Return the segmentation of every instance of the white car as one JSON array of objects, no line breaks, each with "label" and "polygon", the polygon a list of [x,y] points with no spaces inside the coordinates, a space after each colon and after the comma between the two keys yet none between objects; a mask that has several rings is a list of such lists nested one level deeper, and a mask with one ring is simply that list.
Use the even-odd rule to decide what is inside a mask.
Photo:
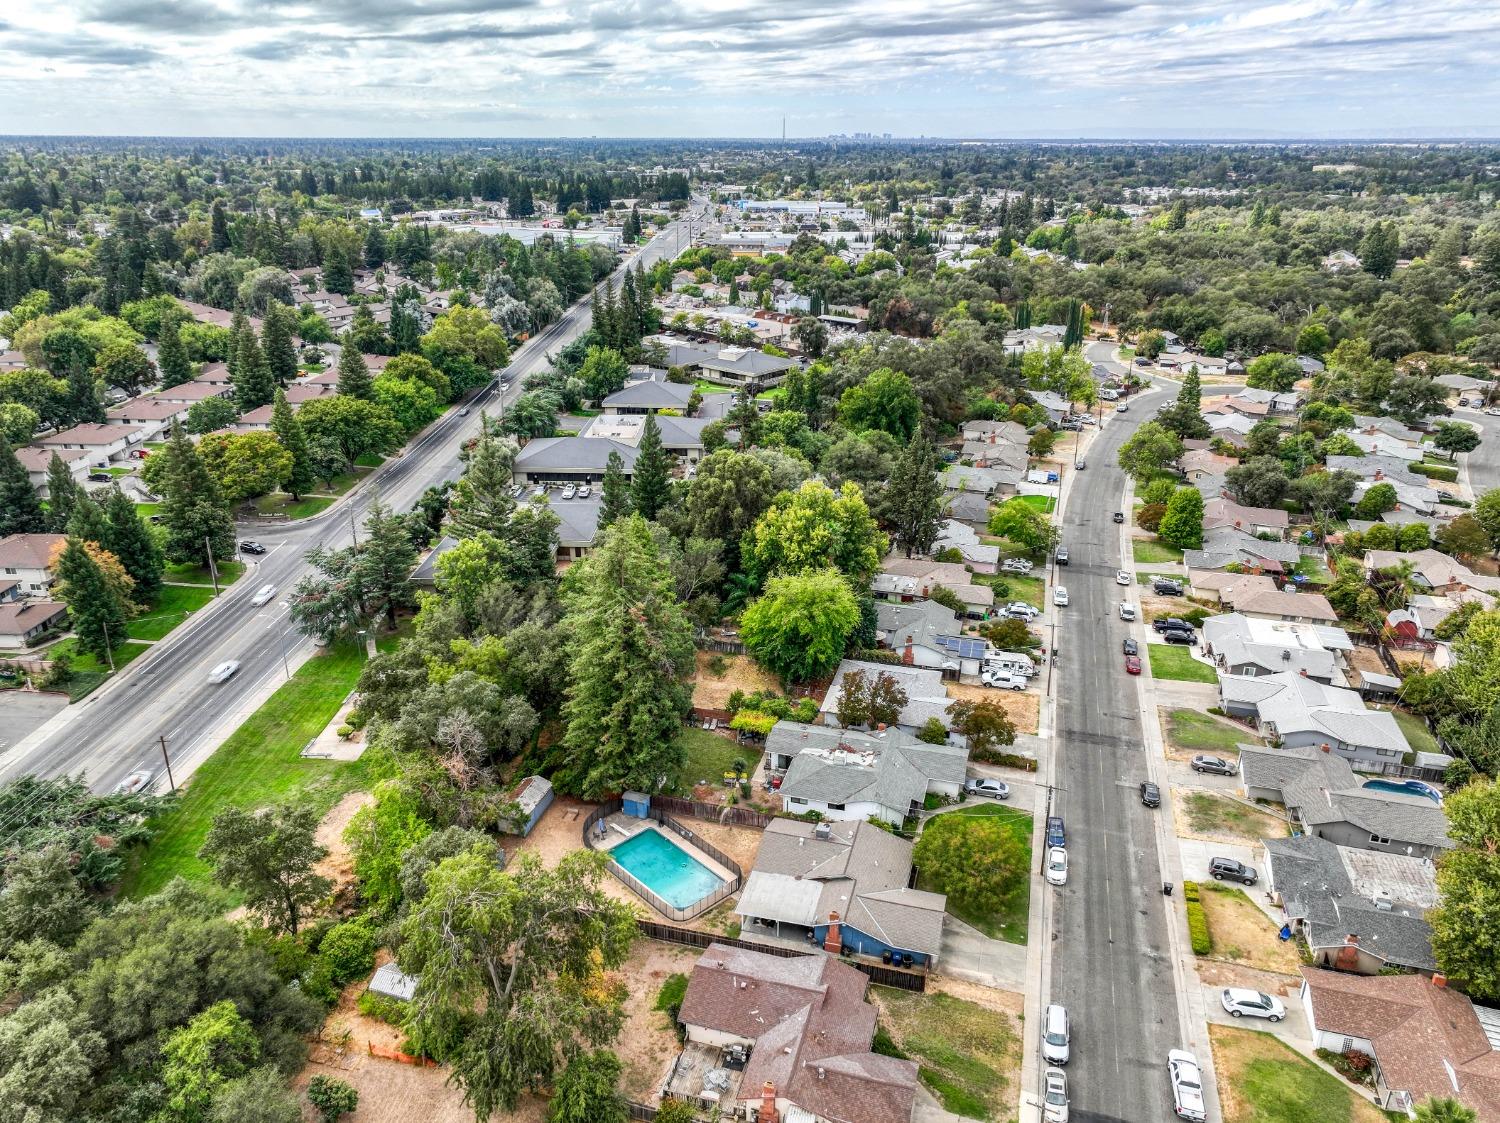
[{"label": "white car", "polygon": [[591,484],[585,483],[578,486],[576,498],[588,498],[591,494]]},{"label": "white car", "polygon": [[1069,1123],[1069,1104],[1066,1075],[1061,1069],[1050,1068],[1045,1072],[1043,1104],[1043,1120],[1047,1123]]},{"label": "white car", "polygon": [[1174,1111],[1179,1118],[1190,1120],[1194,1123],[1204,1123],[1206,1116],[1201,1071],[1193,1054],[1183,1050],[1170,1050],[1168,1056],[1168,1072],[1171,1085]]},{"label": "white car", "polygon": [[1286,1014],[1284,1004],[1277,998],[1254,990],[1241,988],[1225,988],[1220,996],[1224,1010],[1234,1017],[1248,1016],[1265,1018],[1274,1023],[1282,1020]]},{"label": "white car", "polygon": [[1026,677],[998,671],[984,671],[981,675],[981,684],[988,687],[1021,691],[1026,689],[1028,684]]},{"label": "white car", "polygon": [[1127,404],[1122,403],[1115,408],[1115,413],[1127,413],[1129,408]]},{"label": "white car", "polygon": [[1484,414],[1492,416],[1500,416],[1500,407],[1492,406],[1484,410]]},{"label": "white car", "polygon": [[1006,608],[1006,614],[1012,617],[1029,621],[1033,620],[1040,615],[1040,610],[1035,606],[1025,602],[1011,602]]},{"label": "white car", "polygon": [[115,790],[116,794],[135,794],[149,790],[151,784],[154,779],[155,773],[147,768],[133,772],[117,785]]},{"label": "white car", "polygon": [[251,604],[256,607],[264,606],[272,600],[276,594],[277,588],[274,584],[264,584],[252,597]]},{"label": "white car", "polygon": [[208,681],[212,684],[222,684],[235,675],[240,668],[240,663],[235,660],[228,660],[216,666],[209,674]]},{"label": "white car", "polygon": [[1049,883],[1058,887],[1066,884],[1068,873],[1068,860],[1066,848],[1055,846],[1048,849],[1045,879]]},{"label": "white car", "polygon": [[1137,612],[1135,606],[1131,604],[1122,602],[1119,607],[1119,615],[1121,620],[1127,622],[1134,622],[1137,618]]},{"label": "white car", "polygon": [[570,483],[564,487],[561,498],[565,500],[574,498],[576,494],[576,485]]},{"label": "white car", "polygon": [[1059,607],[1068,606],[1069,602],[1069,595],[1067,589],[1061,585],[1054,588],[1052,597],[1054,605]]},{"label": "white car", "polygon": [[1130,586],[1133,582],[1133,578],[1131,574],[1125,571],[1117,571],[1115,579],[1117,584],[1123,586]]},{"label": "white car", "polygon": [[1069,1020],[1066,1008],[1056,1003],[1047,1005],[1042,1018],[1041,1051],[1043,1060],[1050,1065],[1066,1065],[1070,1058],[1070,1033]]}]

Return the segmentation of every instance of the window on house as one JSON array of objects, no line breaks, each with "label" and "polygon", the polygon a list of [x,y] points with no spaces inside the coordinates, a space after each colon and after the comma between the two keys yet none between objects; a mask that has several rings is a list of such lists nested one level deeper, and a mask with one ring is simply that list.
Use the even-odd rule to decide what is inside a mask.
[{"label": "window on house", "polygon": [[1371,845],[1389,845],[1392,840],[1388,837],[1384,837],[1372,834],[1369,840]]},{"label": "window on house", "polygon": [[845,810],[845,804],[841,803],[831,803],[826,805],[829,810],[840,811]]},{"label": "window on house", "polygon": [[790,802],[795,805],[806,805],[808,801],[804,798],[798,797],[790,797]]}]

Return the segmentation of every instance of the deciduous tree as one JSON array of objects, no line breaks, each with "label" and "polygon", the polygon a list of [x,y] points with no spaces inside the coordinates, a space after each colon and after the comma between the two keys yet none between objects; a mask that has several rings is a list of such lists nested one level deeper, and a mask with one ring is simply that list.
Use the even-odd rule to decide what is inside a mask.
[{"label": "deciduous tree", "polygon": [[1204,500],[1195,487],[1181,487],[1175,492],[1167,505],[1158,532],[1160,539],[1183,550],[1201,548],[1203,541]]},{"label": "deciduous tree", "polygon": [[1120,446],[1118,453],[1118,464],[1140,486],[1181,457],[1184,450],[1182,439],[1162,425],[1151,420],[1142,424],[1131,437]]},{"label": "deciduous tree", "polygon": [[308,910],[329,891],[332,881],[315,873],[315,866],[329,852],[315,840],[319,816],[310,806],[287,803],[252,811],[231,804],[215,815],[199,856],[213,867],[216,881],[241,895],[249,909],[258,914],[272,930],[296,934]]},{"label": "deciduous tree", "polygon": [[850,634],[859,622],[860,610],[848,584],[838,571],[830,568],[774,577],[768,581],[764,595],[750,604],[742,617],[741,631],[747,648],[760,664],[790,682],[803,682],[827,676],[838,666]]},{"label": "deciduous tree", "polygon": [[846,482],[837,493],[819,481],[806,481],[797,491],[780,494],[744,537],[742,551],[745,568],[760,581],[775,575],[800,573],[832,566],[845,575],[852,587],[864,588],[877,571],[887,546],[857,486]]}]

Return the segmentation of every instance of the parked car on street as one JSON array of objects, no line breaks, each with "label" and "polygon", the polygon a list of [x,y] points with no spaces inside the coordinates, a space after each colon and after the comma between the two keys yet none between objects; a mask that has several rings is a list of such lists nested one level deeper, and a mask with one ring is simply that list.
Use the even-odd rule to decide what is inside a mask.
[{"label": "parked car on street", "polygon": [[1194,1055],[1184,1050],[1171,1050],[1168,1055],[1168,1074],[1171,1085],[1174,1113],[1180,1118],[1196,1123],[1204,1123],[1207,1117],[1203,1092],[1201,1071]]},{"label": "parked car on street", "polygon": [[209,673],[208,680],[210,684],[222,684],[234,675],[240,668],[240,663],[235,660],[229,660],[218,665]]},{"label": "parked car on street", "polygon": [[1128,674],[1133,675],[1140,675],[1142,670],[1141,662],[1138,656],[1134,655],[1127,655],[1125,658],[1125,669]]},{"label": "parked car on street", "polygon": [[1134,622],[1137,618],[1137,612],[1135,606],[1126,602],[1122,602],[1119,607],[1119,615],[1121,620],[1127,622]]},{"label": "parked car on street", "polygon": [[1221,995],[1221,1001],[1224,1009],[1233,1017],[1247,1016],[1264,1018],[1273,1023],[1281,1021],[1285,1016],[1285,1005],[1277,998],[1254,990],[1242,988],[1225,988]]},{"label": "parked car on street", "polygon": [[1120,405],[1116,406],[1115,411],[1117,413],[1127,413],[1129,408],[1127,403],[1121,403]]},{"label": "parked car on street", "polygon": [[1061,886],[1066,884],[1068,873],[1068,858],[1066,849],[1061,847],[1051,847],[1048,851],[1045,875],[1047,882],[1055,886]]},{"label": "parked car on street", "polygon": [[1139,793],[1142,804],[1149,808],[1159,808],[1161,801],[1161,795],[1159,787],[1150,781],[1142,781],[1139,786]]},{"label": "parked car on street", "polygon": [[1069,1101],[1066,1075],[1061,1069],[1050,1068],[1046,1071],[1044,1083],[1043,1114],[1044,1123],[1069,1123]]},{"label": "parked car on street", "polygon": [[1061,816],[1048,816],[1046,824],[1046,842],[1049,847],[1066,847],[1066,836],[1064,820]]},{"label": "parked car on street", "polygon": [[1054,1003],[1047,1006],[1042,1017],[1041,1050],[1044,1062],[1056,1065],[1066,1065],[1070,1057],[1070,1029],[1068,1013],[1064,1006]]},{"label": "parked car on street", "polygon": [[263,555],[267,552],[267,548],[262,544],[256,541],[250,540],[240,542],[240,550],[245,553],[255,555]]},{"label": "parked car on street", "polygon": [[972,778],[965,779],[964,788],[965,793],[972,796],[983,796],[1001,800],[1008,799],[1011,793],[1007,784],[1000,780],[989,778]]},{"label": "parked car on street", "polygon": [[1216,880],[1230,879],[1239,881],[1248,886],[1255,884],[1258,879],[1258,871],[1254,868],[1231,858],[1221,857],[1214,857],[1210,859],[1209,870],[1212,877]]},{"label": "parked car on street", "polygon": [[1137,655],[1139,651],[1137,641],[1131,637],[1126,637],[1123,641],[1122,648],[1125,655]]},{"label": "parked car on street", "polygon": [[1133,576],[1128,572],[1121,570],[1116,573],[1115,579],[1117,584],[1123,586],[1130,586],[1133,582]]},{"label": "parked car on street", "polygon": [[1067,547],[1063,545],[1059,545],[1056,549],[1055,554],[1056,565],[1065,566],[1069,564],[1069,552]]},{"label": "parked car on street", "polygon": [[1193,756],[1191,763],[1192,769],[1197,772],[1228,776],[1238,775],[1238,769],[1235,763],[1219,757],[1202,754]]},{"label": "parked car on street", "polygon": [[1067,589],[1062,586],[1055,586],[1053,592],[1053,602],[1055,606],[1063,607],[1069,605],[1069,595]]},{"label": "parked car on street", "polygon": [[1125,521],[1125,517],[1123,512],[1115,512],[1113,515],[1113,522],[1117,524],[1123,524]]},{"label": "parked car on street", "polygon": [[270,602],[275,596],[277,589],[276,585],[268,583],[262,586],[252,597],[251,604],[256,607],[260,607]]}]

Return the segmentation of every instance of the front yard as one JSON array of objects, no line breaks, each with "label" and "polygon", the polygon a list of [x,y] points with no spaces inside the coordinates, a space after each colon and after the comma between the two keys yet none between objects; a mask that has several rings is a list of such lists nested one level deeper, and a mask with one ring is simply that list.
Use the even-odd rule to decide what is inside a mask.
[{"label": "front yard", "polygon": [[1135,539],[1131,542],[1134,562],[1150,564],[1182,561],[1183,550],[1155,539]]},{"label": "front yard", "polygon": [[1010,573],[1000,573],[992,575],[978,574],[973,575],[974,584],[989,584],[994,590],[997,610],[1012,601],[1022,601],[1038,607],[1045,607],[1045,580],[1039,576],[1027,576]]},{"label": "front yard", "polygon": [[1250,729],[1235,726],[1214,716],[1187,709],[1175,709],[1160,712],[1165,737],[1170,747],[1185,753],[1209,753],[1233,759],[1237,756],[1237,743],[1251,744],[1259,743],[1259,737]]},{"label": "front yard", "polygon": [[154,602],[145,613],[129,621],[126,632],[132,639],[151,641],[159,640],[188,618],[190,613],[200,610],[213,600],[212,589],[182,585],[165,585]]},{"label": "front yard", "polygon": [[1210,1023],[1209,1031],[1224,1123],[1386,1123],[1388,1117],[1330,1073],[1312,1063],[1268,1033]]},{"label": "front yard", "polygon": [[1194,658],[1186,647],[1164,644],[1148,644],[1147,649],[1153,676],[1162,679],[1217,684],[1218,678],[1213,667]]},{"label": "front yard", "polygon": [[1202,791],[1180,791],[1175,792],[1184,821],[1179,832],[1194,837],[1235,842],[1254,841],[1270,837],[1283,837],[1288,832],[1285,822],[1273,815],[1253,809],[1238,801],[1218,794]]},{"label": "front yard", "polygon": [[[212,586],[213,576],[206,565],[166,565],[163,574],[163,580],[170,583],[176,583]],[[242,576],[246,569],[245,563],[231,560],[216,559],[215,567],[219,585],[223,587],[232,584]]]},{"label": "front yard", "polygon": [[1206,915],[1214,958],[1244,966],[1288,976],[1297,976],[1301,963],[1294,941],[1280,941],[1278,927],[1247,895],[1243,889],[1210,880],[1199,882],[1200,902]]},{"label": "front yard", "polygon": [[[988,936],[1018,944],[1026,944],[1030,888],[1032,815],[988,800],[967,804],[929,819],[922,835],[934,832],[964,832],[976,821],[997,822],[1019,843],[1025,859],[1005,895],[1005,905],[993,911],[974,911],[957,906],[950,897],[948,908],[950,913]],[[931,870],[919,870],[918,888],[935,892],[946,892],[943,883]]]}]

